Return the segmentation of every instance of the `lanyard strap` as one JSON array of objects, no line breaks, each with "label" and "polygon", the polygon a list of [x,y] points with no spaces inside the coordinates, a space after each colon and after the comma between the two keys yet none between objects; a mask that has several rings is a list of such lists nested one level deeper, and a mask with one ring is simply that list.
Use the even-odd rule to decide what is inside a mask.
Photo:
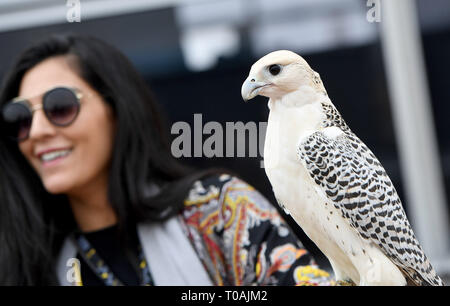
[{"label": "lanyard strap", "polygon": [[[92,246],[86,237],[80,233],[74,233],[73,237],[75,241],[75,244],[80,255],[88,265],[89,267],[106,286],[124,286],[123,282],[118,279],[106,263],[99,255],[97,251]],[[138,249],[138,263],[136,263],[135,256],[133,256],[133,252],[128,248],[126,250],[126,254],[129,260],[140,280],[140,284],[144,286],[149,286],[154,284],[141,246],[139,242]]]}]

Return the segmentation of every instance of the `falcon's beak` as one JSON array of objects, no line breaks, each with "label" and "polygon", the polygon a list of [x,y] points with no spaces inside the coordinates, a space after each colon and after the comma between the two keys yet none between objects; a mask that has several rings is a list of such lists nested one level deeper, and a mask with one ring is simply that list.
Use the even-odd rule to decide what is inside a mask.
[{"label": "falcon's beak", "polygon": [[244,81],[244,82],[241,89],[241,93],[242,97],[244,100],[246,102],[251,99],[258,95],[261,90],[266,86],[269,85],[268,83],[255,81],[257,80],[256,79],[250,76]]}]

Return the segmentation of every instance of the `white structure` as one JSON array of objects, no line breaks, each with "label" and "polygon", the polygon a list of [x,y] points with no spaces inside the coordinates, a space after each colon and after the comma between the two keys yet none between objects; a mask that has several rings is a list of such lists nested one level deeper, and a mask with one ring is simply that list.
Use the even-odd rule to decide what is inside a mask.
[{"label": "white structure", "polygon": [[438,272],[450,272],[450,244],[449,236],[450,232],[444,186],[433,120],[428,86],[421,42],[420,31],[415,5],[415,1],[406,0],[382,1],[381,37],[393,113],[395,130],[408,206],[411,213],[410,219],[416,234],[424,249]]}]

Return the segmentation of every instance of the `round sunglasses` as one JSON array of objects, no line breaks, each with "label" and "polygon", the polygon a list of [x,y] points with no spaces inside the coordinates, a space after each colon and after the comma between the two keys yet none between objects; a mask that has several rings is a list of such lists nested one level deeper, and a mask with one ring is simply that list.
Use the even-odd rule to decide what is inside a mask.
[{"label": "round sunglasses", "polygon": [[4,130],[9,136],[18,141],[23,141],[28,138],[31,128],[33,115],[35,111],[42,109],[47,118],[53,125],[61,127],[70,125],[76,118],[80,109],[80,101],[83,96],[79,89],[67,87],[57,87],[44,92],[42,99],[42,104],[32,105],[28,99],[17,97],[3,107],[2,112],[2,117],[4,124]]}]

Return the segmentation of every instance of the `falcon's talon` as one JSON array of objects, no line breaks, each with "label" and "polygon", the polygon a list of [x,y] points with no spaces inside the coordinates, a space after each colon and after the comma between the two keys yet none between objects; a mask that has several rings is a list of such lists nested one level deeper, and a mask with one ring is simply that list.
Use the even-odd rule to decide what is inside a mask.
[{"label": "falcon's talon", "polygon": [[351,280],[337,280],[336,283],[337,286],[356,286],[356,284]]}]

